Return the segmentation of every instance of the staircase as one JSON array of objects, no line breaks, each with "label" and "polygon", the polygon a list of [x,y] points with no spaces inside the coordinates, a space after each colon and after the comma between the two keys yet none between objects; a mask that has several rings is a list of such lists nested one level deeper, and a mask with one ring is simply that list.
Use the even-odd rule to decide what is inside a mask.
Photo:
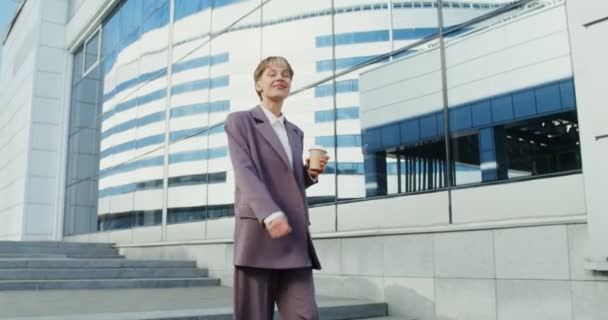
[{"label": "staircase", "polygon": [[[220,279],[208,277],[207,271],[197,268],[195,261],[133,260],[124,258],[112,244],[103,243],[33,242],[0,241],[0,318],[41,320],[130,319],[148,320],[157,319],[203,320],[232,319],[232,289],[220,286]],[[317,297],[322,320],[374,319],[379,320],[406,320],[387,317],[387,305],[381,302],[327,297]],[[32,301],[36,301],[36,307],[32,309]]]},{"label": "staircase", "polygon": [[163,288],[219,285],[219,279],[207,277],[206,270],[197,269],[194,261],[172,261],[128,260],[118,254],[118,250],[110,244],[50,242],[18,242],[0,241],[0,290],[34,290],[57,289],[105,289],[128,288]]}]

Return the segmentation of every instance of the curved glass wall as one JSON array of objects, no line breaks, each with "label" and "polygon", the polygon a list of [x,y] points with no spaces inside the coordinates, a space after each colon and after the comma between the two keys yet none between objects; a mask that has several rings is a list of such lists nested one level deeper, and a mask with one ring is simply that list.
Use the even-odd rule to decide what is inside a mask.
[{"label": "curved glass wall", "polygon": [[[295,70],[292,92],[285,105],[285,116],[305,132],[304,147],[318,144],[327,148],[331,157],[325,176],[306,192],[311,207],[379,196],[450,190],[457,186],[579,170],[580,162],[573,82],[568,60],[567,39],[561,32],[565,31],[562,0],[510,1],[505,0],[417,1],[314,0],[301,2],[296,6],[289,0],[122,0],[74,54],[65,215],[65,235],[206,220],[234,216],[233,199],[234,179],[222,124],[229,112],[251,109],[259,102],[253,87],[253,71],[261,58],[271,55],[285,55]],[[537,30],[526,25],[526,19],[553,19],[545,28],[519,38],[512,35],[518,30]],[[395,69],[380,78],[362,81],[362,76],[385,67]],[[543,63],[560,65],[551,76],[543,72]],[[546,40],[546,56],[536,55]]]}]

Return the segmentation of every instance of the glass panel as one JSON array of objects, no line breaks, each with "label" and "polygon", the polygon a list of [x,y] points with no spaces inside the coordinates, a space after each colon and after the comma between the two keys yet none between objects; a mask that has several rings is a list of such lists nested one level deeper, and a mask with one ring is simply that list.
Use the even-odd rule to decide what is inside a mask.
[{"label": "glass panel", "polygon": [[209,119],[211,108],[209,101],[209,69],[211,62],[209,36],[211,16],[210,6],[198,1],[185,1],[175,0],[175,23],[173,31],[173,62],[172,93],[170,107],[169,123],[170,127],[168,175],[168,223],[172,224],[206,219],[208,178],[207,172],[209,151],[207,139]]},{"label": "glass panel", "polygon": [[[129,228],[136,226],[155,225],[162,223],[163,193],[163,166],[167,81],[169,2],[161,1],[150,7],[150,1],[130,0],[122,3],[102,25],[102,61],[87,77],[76,83],[73,89],[70,125],[70,153],[68,176],[87,177],[71,183],[67,189],[66,226],[71,226],[71,230],[66,229],[66,234],[89,232],[93,229],[105,230]],[[82,202],[84,191],[95,201],[85,208]],[[84,229],[82,221],[94,222],[88,230]],[[92,54],[88,45],[86,59]],[[74,63],[81,61],[77,53]],[[78,151],[84,148],[89,151]]]},{"label": "glass panel", "polygon": [[84,55],[83,46],[80,46],[75,52],[74,54],[72,72],[72,85],[74,85],[79,82],[83,75],[83,63]]},{"label": "glass panel", "polygon": [[133,220],[134,226],[142,226],[157,225],[162,223],[163,193],[163,178],[164,174],[163,163],[165,136],[166,93],[168,81],[167,74],[169,35],[169,24],[170,4],[167,0],[154,11],[150,12],[143,21],[141,40],[130,45],[129,50],[134,55],[139,51],[139,71],[134,78],[140,79],[143,83],[134,94],[137,100],[137,106],[134,111],[130,112],[129,121],[135,125],[131,130],[135,136],[135,148],[130,154],[129,163],[137,163],[133,171],[133,181],[136,187],[133,197]]},{"label": "glass panel", "polygon": [[[264,6],[264,22],[262,42],[262,57],[273,56],[282,56],[287,59],[294,70],[294,76],[291,88],[293,94],[285,102],[283,109],[286,118],[297,126],[304,132],[303,161],[309,156],[309,147],[314,146],[318,137],[333,137],[335,132],[332,120],[320,122],[315,121],[316,113],[334,109],[333,95],[319,94],[317,92],[327,92],[327,88],[332,82],[332,45],[331,34],[332,30],[331,1],[327,0],[304,1],[295,6],[291,0],[274,0]],[[308,201],[309,205],[334,202],[336,193],[335,188],[335,172],[328,168],[325,174],[321,176],[318,183],[307,190]],[[251,75],[255,67],[254,63],[247,74],[247,85],[252,89]],[[322,79],[330,80],[315,87],[305,89]],[[334,156],[331,146],[325,146],[333,162]],[[255,95],[250,101],[259,101]]]},{"label": "glass panel", "polygon": [[214,38],[211,43],[208,88],[209,107],[208,118],[208,132],[205,136],[207,151],[206,181],[207,185],[206,204],[206,216],[210,219],[225,217],[234,215],[234,175],[228,152],[226,135],[223,129],[223,123],[227,115],[231,112],[250,109],[255,106],[257,100],[252,79],[253,70],[259,61],[261,48],[261,22],[262,12],[259,7],[260,1],[214,1],[212,16],[212,31]]},{"label": "glass panel", "polygon": [[208,179],[207,171],[208,161],[208,147],[207,138],[210,108],[209,97],[209,67],[212,62],[210,50],[211,1],[196,1],[175,0],[173,39],[173,84],[169,119],[170,125],[168,177],[168,224],[206,219],[206,214]]},{"label": "glass panel", "polygon": [[[331,99],[335,95],[335,108],[330,109],[336,135],[317,136],[317,143],[331,148],[332,155],[331,168],[337,175],[337,200],[347,200],[365,197],[365,164],[363,150],[361,130],[361,121],[357,115],[353,116],[353,111],[358,115],[361,105],[359,75],[367,71],[387,62],[388,57],[373,64],[337,78],[334,83],[327,86],[327,92],[318,91],[316,95],[328,95]],[[380,2],[372,4],[368,1],[354,1],[338,0],[334,2],[335,14],[334,20],[335,42],[335,71],[340,72],[367,62],[391,51],[391,19],[388,1]]]},{"label": "glass panel", "polygon": [[96,32],[88,41],[85,45],[85,72],[89,70],[92,66],[98,62],[99,56],[99,32]]},{"label": "glass panel", "polygon": [[[428,1],[423,3],[399,2],[392,2],[392,26],[388,27],[388,36],[394,41],[385,43],[381,50],[403,50],[388,61],[384,60],[376,62],[387,66],[373,65],[360,72],[359,89],[361,96],[355,96],[357,101],[348,102],[349,96],[343,93],[337,95],[338,107],[355,103],[360,104],[360,108],[365,186],[365,195],[370,196],[438,190],[447,187],[446,173],[446,162],[440,52],[437,39],[429,40],[438,34],[437,1]],[[344,83],[348,77],[340,78],[337,83]],[[426,40],[423,44],[415,46],[415,43]],[[378,12],[379,20],[383,14]]]},{"label": "glass panel", "polygon": [[581,169],[573,76],[571,67],[564,1],[533,1],[523,6],[516,6],[506,12],[492,15],[493,10],[510,5],[511,1],[494,0],[487,6],[474,4],[471,8],[444,8],[445,26],[448,27],[488,13],[488,19],[445,35],[447,70],[451,164],[454,185],[481,183]]},{"label": "glass panel", "polygon": [[[97,226],[96,212],[98,205],[98,199],[97,195],[98,185],[99,159],[100,155],[99,140],[100,125],[98,115],[101,111],[101,76],[99,67],[95,67],[83,78],[75,81],[72,87],[70,115],[70,125],[68,139],[68,153],[67,162],[64,231],[66,235],[95,232]],[[75,56],[74,67],[81,65],[82,50],[78,50]]]}]

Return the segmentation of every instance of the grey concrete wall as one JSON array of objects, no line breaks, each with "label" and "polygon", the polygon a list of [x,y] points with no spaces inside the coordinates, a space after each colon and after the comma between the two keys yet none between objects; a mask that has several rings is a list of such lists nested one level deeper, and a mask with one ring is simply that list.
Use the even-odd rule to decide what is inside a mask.
[{"label": "grey concrete wall", "polygon": [[[365,298],[388,302],[390,314],[423,320],[428,319],[449,320],[472,319],[487,319],[510,320],[514,319],[555,320],[602,319],[608,312],[608,273],[589,272],[584,267],[588,237],[586,224],[575,223],[538,226],[488,229],[481,230],[390,235],[367,237],[349,237],[316,239],[315,243],[324,268],[316,274],[317,294],[344,297]],[[142,259],[193,259],[202,267],[209,268],[210,274],[221,278],[223,285],[232,286],[232,242],[219,242],[145,247],[122,247],[120,251],[128,257]]]}]

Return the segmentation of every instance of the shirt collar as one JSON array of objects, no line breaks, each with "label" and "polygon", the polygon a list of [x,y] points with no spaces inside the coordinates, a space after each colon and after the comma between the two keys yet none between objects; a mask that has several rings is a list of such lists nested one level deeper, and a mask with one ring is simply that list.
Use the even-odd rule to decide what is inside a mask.
[{"label": "shirt collar", "polygon": [[276,117],[274,114],[261,104],[260,105],[264,113],[272,125],[276,124],[278,122],[282,125],[284,126],[285,124],[285,118],[283,114],[280,115],[282,116]]}]

